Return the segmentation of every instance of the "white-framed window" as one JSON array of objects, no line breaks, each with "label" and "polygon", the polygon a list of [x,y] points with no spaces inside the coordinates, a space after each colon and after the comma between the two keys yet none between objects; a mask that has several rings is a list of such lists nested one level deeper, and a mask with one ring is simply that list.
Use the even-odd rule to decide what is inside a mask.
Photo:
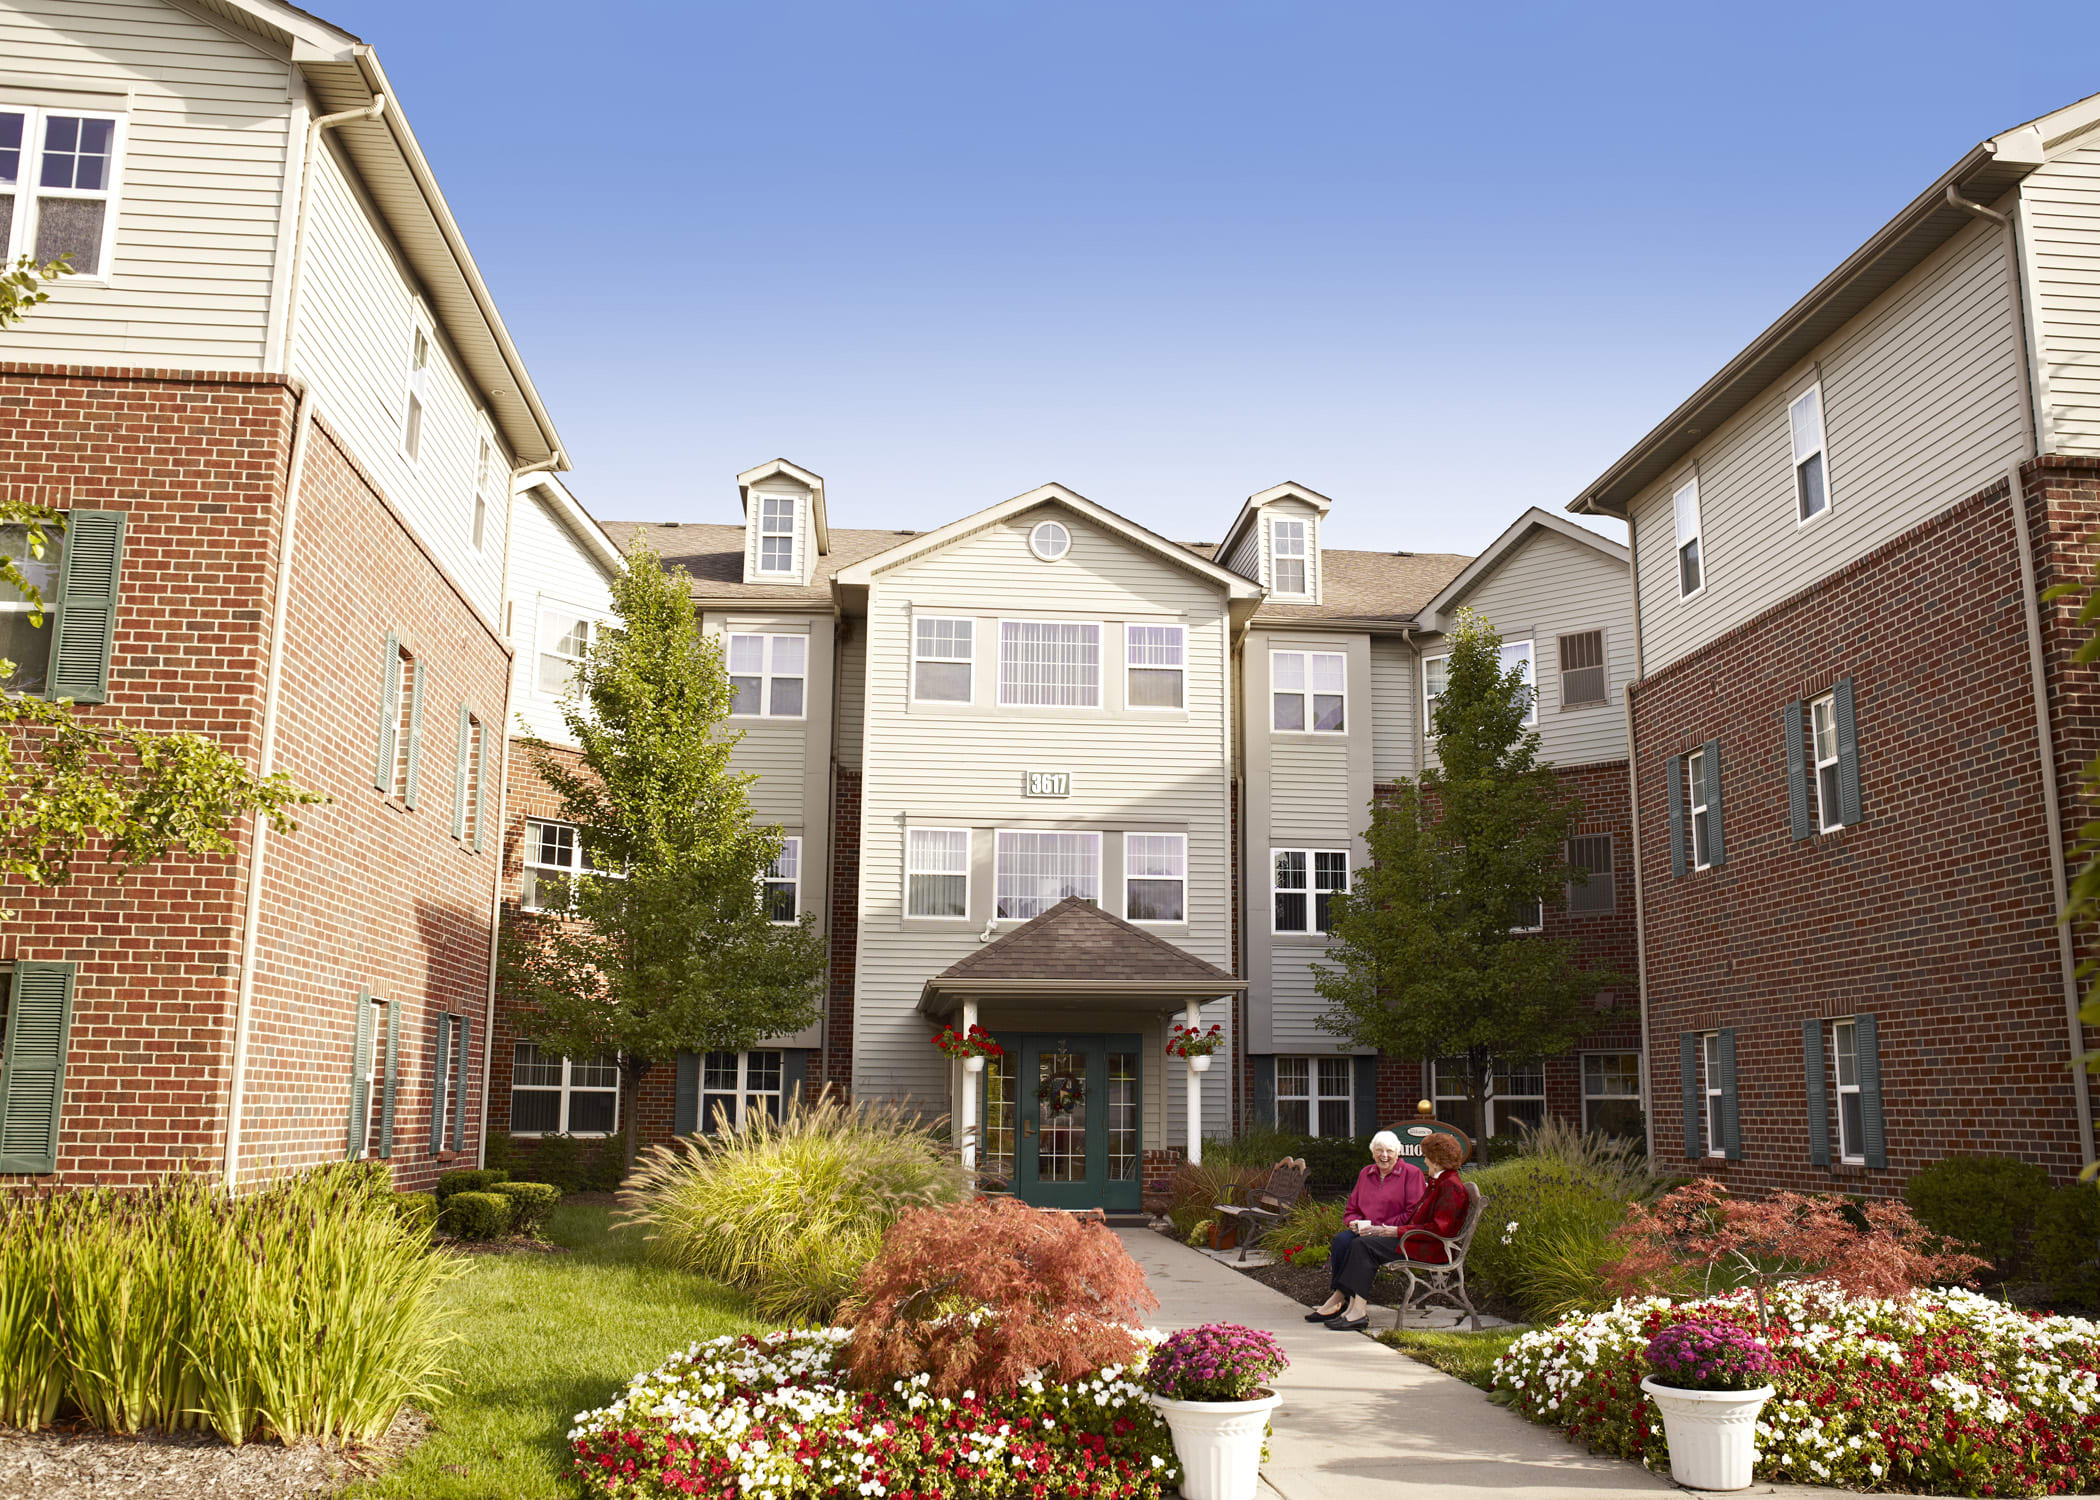
[{"label": "white-framed window", "polygon": [[1685,758],[1693,866],[1699,869],[1709,868],[1711,858],[1711,769],[1708,755],[1703,750],[1693,752]]},{"label": "white-framed window", "polygon": [[0,105],[0,265],[27,253],[41,266],[66,255],[76,278],[105,281],[109,275],[125,125],[122,116],[79,111]]},{"label": "white-framed window", "polygon": [[394,724],[394,757],[388,793],[394,800],[406,803],[409,795],[409,772],[412,754],[418,751],[413,735],[417,725],[416,703],[422,684],[422,662],[404,645],[396,645],[397,669],[394,677],[395,693],[390,709]]},{"label": "white-framed window", "polygon": [[1826,448],[1820,382],[1816,382],[1789,406],[1789,423],[1796,488],[1798,521],[1803,524],[1825,514],[1829,507]]},{"label": "white-framed window", "polygon": [[1280,596],[1305,596],[1309,594],[1309,526],[1304,519],[1271,518],[1272,592]]},{"label": "white-framed window", "polygon": [[776,925],[793,925],[800,917],[799,889],[802,840],[799,836],[782,837],[780,850],[765,871],[762,880],[762,899],[768,919]]},{"label": "white-framed window", "polygon": [[1425,735],[1433,740],[1435,736],[1435,705],[1447,689],[1449,674],[1449,654],[1422,658],[1423,722]]},{"label": "white-framed window", "polygon": [[1512,915],[1511,931],[1518,933],[1537,933],[1543,931],[1543,899],[1534,898],[1528,901],[1519,901]]},{"label": "white-framed window", "polygon": [[522,850],[523,871],[521,893],[521,909],[528,911],[557,911],[566,906],[569,887],[579,873],[606,874],[591,862],[581,830],[574,825],[539,819],[526,820]]},{"label": "white-framed window", "polygon": [[1568,840],[1567,851],[1568,863],[1587,877],[1583,883],[1570,882],[1567,895],[1567,911],[1570,916],[1609,913],[1615,909],[1615,888],[1613,835],[1607,833],[1574,837]]},{"label": "white-framed window", "polygon": [[479,441],[479,446],[471,528],[471,543],[475,551],[482,551],[485,545],[489,504],[488,493],[493,466],[492,445],[484,435]]},{"label": "white-framed window", "polygon": [[1345,1056],[1277,1056],[1276,1061],[1276,1125],[1280,1132],[1309,1136],[1346,1137],[1355,1135],[1353,1112],[1353,1058]]},{"label": "white-framed window", "polygon": [[740,1125],[756,1111],[777,1120],[781,1117],[784,1075],[783,1054],[775,1049],[742,1052],[710,1052],[703,1055],[701,1067],[700,1123],[703,1132],[712,1133],[718,1128],[718,1115],[726,1116],[732,1127]]},{"label": "white-framed window", "polygon": [[967,918],[972,834],[968,828],[908,828],[906,844],[906,917],[960,919]]},{"label": "white-framed window", "polygon": [[732,716],[800,718],[804,715],[808,636],[803,634],[766,635],[734,632],[728,636],[728,667],[735,698],[731,711]]},{"label": "white-framed window", "polygon": [[1063,523],[1053,520],[1045,520],[1035,524],[1029,532],[1029,545],[1032,552],[1038,559],[1048,562],[1058,561],[1070,552],[1071,532]]},{"label": "white-framed window", "polygon": [[1681,598],[1689,598],[1701,591],[1704,582],[1699,501],[1696,476],[1676,489],[1673,496],[1676,544]]},{"label": "white-framed window", "polygon": [[1052,832],[1000,830],[995,839],[995,916],[1001,920],[1028,920],[1071,896],[1099,903],[1101,836],[1098,832]]},{"label": "white-framed window", "polygon": [[1581,1055],[1583,1091],[1583,1130],[1619,1136],[1639,1135],[1641,1127],[1641,1054],[1636,1050],[1605,1052],[1586,1052]]},{"label": "white-framed window", "polygon": [[795,554],[798,501],[792,496],[760,495],[759,500],[760,511],[758,572],[766,574],[793,575],[798,573]]},{"label": "white-framed window", "polygon": [[1468,1063],[1463,1059],[1444,1059],[1435,1064],[1434,1079],[1437,1119],[1458,1125],[1477,1138],[1511,1134],[1520,1128],[1536,1128],[1544,1118],[1544,1072],[1542,1063],[1521,1064],[1492,1061],[1489,1070],[1484,1115],[1470,1096]]},{"label": "white-framed window", "polygon": [[610,1055],[587,1059],[571,1059],[546,1052],[534,1044],[522,1041],[514,1043],[509,1130],[515,1135],[608,1135],[618,1129],[619,1071],[616,1059]]},{"label": "white-framed window", "polygon": [[1182,625],[1126,624],[1126,706],[1135,709],[1182,709],[1185,705],[1186,628]]},{"label": "white-framed window", "polygon": [[1703,1136],[1708,1157],[1722,1157],[1726,1155],[1725,1133],[1723,1125],[1723,1106],[1724,1082],[1721,1071],[1721,1037],[1719,1032],[1700,1033],[1700,1091],[1703,1119]]},{"label": "white-framed window", "polygon": [[1856,1023],[1851,1020],[1835,1021],[1831,1027],[1831,1049],[1837,1094],[1840,1158],[1843,1163],[1865,1165],[1863,1109],[1860,1091]]},{"label": "white-framed window", "polygon": [[1499,649],[1499,663],[1505,675],[1513,670],[1519,673],[1524,686],[1521,690],[1526,695],[1526,712],[1523,722],[1526,726],[1536,726],[1538,722],[1538,696],[1534,666],[1533,642],[1529,640],[1503,642]]},{"label": "white-framed window", "polygon": [[[40,607],[12,585],[0,581],[0,657],[13,664],[14,674],[0,683],[8,690],[40,695],[47,686],[64,540],[63,530],[55,524],[41,527],[45,539],[41,558],[31,554],[26,524],[0,525],[0,552],[13,559],[26,579],[41,595]],[[31,617],[40,614],[41,625]]]},{"label": "white-framed window", "polygon": [[536,686],[541,695],[560,697],[570,692],[583,662],[602,627],[597,620],[568,609],[557,606],[542,609],[539,619]]},{"label": "white-framed window", "polygon": [[1271,850],[1273,930],[1278,933],[1301,933],[1324,934],[1331,931],[1332,897],[1349,889],[1349,851],[1297,849]]},{"label": "white-framed window", "polygon": [[973,702],[974,618],[919,616],[913,620],[913,663],[912,696],[914,701],[968,703]]},{"label": "white-framed window", "polygon": [[1272,729],[1287,732],[1343,733],[1346,729],[1346,656],[1341,653],[1296,651],[1271,651]]},{"label": "white-framed window", "polygon": [[428,334],[419,324],[413,330],[407,377],[401,446],[403,454],[413,462],[419,460],[420,442],[427,400],[430,342]]},{"label": "white-framed window", "polygon": [[383,1094],[384,1051],[389,1001],[375,995],[368,1002],[372,1010],[366,1027],[364,1055],[356,1060],[366,1088],[367,1107],[363,1130],[364,1156],[376,1156],[380,1153]]},{"label": "white-framed window", "polygon": [[1834,694],[1827,694],[1812,701],[1810,708],[1819,830],[1823,832],[1837,831],[1843,826],[1840,793],[1840,776]]},{"label": "white-framed window", "polygon": [[1124,916],[1133,923],[1176,924],[1186,922],[1187,836],[1180,833],[1134,833],[1125,833]]},{"label": "white-framed window", "polygon": [[1070,622],[1005,620],[1000,625],[999,701],[1002,706],[1099,708],[1101,704],[1101,625],[1097,622]]}]

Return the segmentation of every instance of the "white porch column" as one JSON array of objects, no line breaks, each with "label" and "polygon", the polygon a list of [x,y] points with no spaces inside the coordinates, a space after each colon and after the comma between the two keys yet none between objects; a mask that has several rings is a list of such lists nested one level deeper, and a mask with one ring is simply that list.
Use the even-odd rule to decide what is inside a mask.
[{"label": "white porch column", "polygon": [[[1202,1122],[1202,1074],[1197,1071],[1195,1059],[1185,1061],[1187,1089],[1187,1160],[1192,1164],[1201,1162]],[[1200,1003],[1191,999],[1185,1007],[1185,1023],[1191,1033],[1196,1032],[1200,1022]]]},{"label": "white porch column", "polygon": [[[972,1072],[966,1060],[962,1074],[962,1090],[956,1112],[959,1137],[962,1143],[962,1163],[967,1168],[974,1169],[977,1160],[976,1121],[977,1094],[982,1072]],[[975,1001],[966,999],[962,1005],[961,1028],[966,1037],[978,1023],[978,1009]]]}]

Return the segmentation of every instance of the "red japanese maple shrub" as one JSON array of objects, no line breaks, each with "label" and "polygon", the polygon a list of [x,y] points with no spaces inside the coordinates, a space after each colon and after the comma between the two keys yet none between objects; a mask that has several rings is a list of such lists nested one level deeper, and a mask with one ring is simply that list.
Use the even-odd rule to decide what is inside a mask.
[{"label": "red japanese maple shrub", "polygon": [[843,1356],[856,1384],[869,1389],[924,1371],[935,1395],[956,1396],[969,1389],[982,1397],[1013,1392],[1032,1372],[1072,1381],[1104,1367],[1134,1364],[1142,1348],[1132,1326],[1141,1312],[1159,1306],[1137,1264],[1106,1225],[1027,1206],[1011,1198],[992,1198],[909,1212],[893,1225],[841,1317],[851,1334]]}]

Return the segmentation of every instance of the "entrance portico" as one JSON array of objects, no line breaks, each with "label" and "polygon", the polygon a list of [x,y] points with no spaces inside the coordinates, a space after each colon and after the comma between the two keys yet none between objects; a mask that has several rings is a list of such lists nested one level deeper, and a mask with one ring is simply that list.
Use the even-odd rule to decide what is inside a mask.
[{"label": "entrance portico", "polygon": [[932,1021],[984,1026],[1006,1050],[974,1071],[959,1060],[951,1070],[951,1109],[965,1162],[1010,1185],[1023,1199],[1046,1206],[1138,1209],[1143,1151],[1166,1146],[1164,1090],[1180,1081],[1187,1093],[1185,1148],[1190,1160],[1201,1159],[1203,1067],[1209,1060],[1184,1061],[1163,1052],[1171,1020],[1198,1025],[1205,1003],[1228,999],[1246,988],[1243,980],[1075,896],[1066,899],[927,981],[917,1008]]}]

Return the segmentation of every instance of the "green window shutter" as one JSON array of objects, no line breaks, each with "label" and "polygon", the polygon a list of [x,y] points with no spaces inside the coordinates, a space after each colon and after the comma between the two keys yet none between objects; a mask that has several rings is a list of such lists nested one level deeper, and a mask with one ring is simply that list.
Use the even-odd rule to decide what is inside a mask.
[{"label": "green window shutter", "polygon": [[437,1039],[432,1051],[432,1069],[429,1153],[434,1156],[445,1147],[448,1095],[448,1072],[451,1059],[451,1030],[453,1018],[450,1014],[441,1014],[438,1019]]},{"label": "green window shutter", "polygon": [[487,809],[490,804],[490,790],[489,767],[491,728],[487,722],[483,722],[476,751],[474,814],[470,832],[472,849],[478,852],[484,847],[484,831],[487,826]]},{"label": "green window shutter", "polygon": [[1680,1033],[1680,1065],[1682,1092],[1684,1158],[1693,1161],[1705,1155],[1701,1127],[1702,1101],[1699,1085],[1699,1037],[1695,1032]]},{"label": "green window shutter", "polygon": [[1719,1033],[1719,1074],[1721,1131],[1724,1154],[1728,1160],[1741,1160],[1741,1149],[1735,1047],[1735,1031],[1723,1028]]},{"label": "green window shutter", "polygon": [[1706,759],[1709,831],[1709,865],[1715,868],[1724,865],[1726,857],[1722,805],[1722,766],[1719,742],[1716,738],[1707,742],[1703,748]]},{"label": "green window shutter", "polygon": [[370,1114],[370,1060],[373,1037],[373,1009],[369,989],[361,989],[358,994],[351,1065],[351,1091],[346,1154],[346,1160],[361,1157],[366,1149]]},{"label": "green window shutter", "polygon": [[1804,704],[1798,700],[1787,705],[1784,714],[1784,725],[1790,830],[1793,840],[1810,838],[1815,831],[1810,811]]},{"label": "green window shutter", "polygon": [[125,514],[117,511],[73,510],[66,518],[57,618],[52,641],[48,696],[84,703],[106,702],[118,597]]},{"label": "green window shutter", "polygon": [[1812,1164],[1826,1167],[1831,1164],[1828,1101],[1823,1023],[1820,1019],[1809,1019],[1802,1023],[1810,1153]]},{"label": "green window shutter", "polygon": [[1847,826],[1858,824],[1863,818],[1853,679],[1848,677],[1839,680],[1833,693],[1837,737],[1840,821]]},{"label": "green window shutter", "polygon": [[674,1134],[678,1136],[692,1135],[699,1131],[699,1090],[701,1059],[696,1053],[682,1051],[677,1054],[674,1099]]},{"label": "green window shutter", "polygon": [[456,1152],[464,1149],[464,1114],[471,1096],[468,1086],[470,1056],[471,1018],[462,1015],[455,1017],[456,1079],[457,1101],[452,1115],[451,1130],[451,1148]]},{"label": "green window shutter", "polygon": [[423,710],[427,687],[427,664],[421,656],[411,658],[408,684],[410,719],[408,730],[407,760],[403,801],[407,808],[414,809],[418,803],[419,765]]},{"label": "green window shutter", "polygon": [[465,839],[467,831],[466,806],[470,769],[469,761],[472,736],[472,713],[470,708],[463,705],[459,711],[455,768],[455,790],[452,835],[455,839]]},{"label": "green window shutter", "polygon": [[389,630],[384,636],[378,745],[374,782],[375,789],[390,796],[393,789],[393,775],[397,752],[396,739],[398,725],[400,680],[400,655],[398,637]]},{"label": "green window shutter", "polygon": [[[1361,1135],[1371,1133],[1380,1127],[1377,1118],[1377,1060],[1375,1056],[1359,1055],[1354,1061],[1354,1115],[1352,1135]],[[1271,1112],[1273,1117],[1273,1091]]]},{"label": "green window shutter", "polygon": [[1673,875],[1680,878],[1686,875],[1688,867],[1686,847],[1687,839],[1684,772],[1683,757],[1673,756],[1666,760],[1667,805],[1672,871]]},{"label": "green window shutter", "polygon": [[15,966],[5,1019],[4,1048],[0,1048],[0,1172],[49,1174],[56,1170],[59,1125],[76,968],[72,963],[21,961]]},{"label": "green window shutter", "polygon": [[382,1159],[391,1158],[394,1141],[394,1131],[398,1086],[399,1044],[401,1001],[390,999],[385,1002],[386,1024],[384,1067],[382,1086],[380,1134],[378,1144],[378,1154]]},{"label": "green window shutter", "polygon": [[1859,1015],[1854,1018],[1862,1122],[1863,1150],[1867,1167],[1884,1169],[1887,1165],[1883,1106],[1882,1075],[1878,1049],[1878,1024],[1874,1015]]},{"label": "green window shutter", "polygon": [[1251,1077],[1250,1102],[1250,1115],[1257,1124],[1273,1128],[1276,1120],[1275,1091],[1276,1062],[1274,1055],[1255,1055],[1248,1059]]}]

